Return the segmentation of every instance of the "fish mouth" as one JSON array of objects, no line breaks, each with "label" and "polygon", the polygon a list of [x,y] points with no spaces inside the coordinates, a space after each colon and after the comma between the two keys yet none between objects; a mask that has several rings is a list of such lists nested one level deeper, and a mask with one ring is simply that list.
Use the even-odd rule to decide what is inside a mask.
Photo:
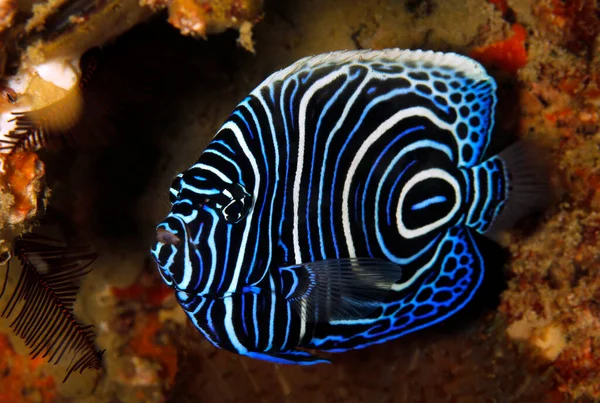
[{"label": "fish mouth", "polygon": [[154,243],[151,252],[163,281],[176,292],[185,293],[191,295],[189,287],[185,286],[184,275],[186,264],[187,254],[186,250],[197,250],[197,246],[193,242],[190,236],[191,231],[183,218],[175,214],[169,214],[156,228]]},{"label": "fish mouth", "polygon": [[181,243],[181,241],[179,237],[175,234],[163,228],[157,228],[156,233],[156,242],[158,243],[162,243],[166,245],[173,245],[177,248]]},{"label": "fish mouth", "polygon": [[158,270],[166,284],[175,289],[176,281],[174,274],[177,270],[177,265],[180,264],[181,256],[180,246],[188,239],[187,234],[187,229],[184,223],[177,217],[169,216],[157,226],[156,230],[154,243],[151,249],[151,253],[157,265]]}]

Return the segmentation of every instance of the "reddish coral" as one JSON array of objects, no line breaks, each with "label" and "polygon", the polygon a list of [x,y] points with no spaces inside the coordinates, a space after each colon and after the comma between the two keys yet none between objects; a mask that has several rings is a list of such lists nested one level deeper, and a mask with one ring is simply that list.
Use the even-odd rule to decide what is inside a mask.
[{"label": "reddish coral", "polygon": [[591,101],[600,97],[600,75],[596,74],[590,74],[585,71],[575,71],[570,73],[566,77],[562,78],[558,84],[558,88],[572,96],[577,96],[583,100]]},{"label": "reddish coral", "polygon": [[[121,355],[124,359],[124,366],[119,371],[119,378],[122,383],[134,388],[134,392],[140,401],[156,401],[157,396],[162,396],[173,386],[178,368],[178,356],[176,348],[170,337],[170,328],[166,325],[161,316],[168,307],[174,307],[173,290],[167,287],[155,271],[145,270],[132,285],[123,288],[115,287],[110,287],[110,292],[116,298],[120,313],[110,325],[112,331],[125,336],[125,342],[122,346]],[[171,302],[166,301],[170,296]]]},{"label": "reddish coral", "polygon": [[527,63],[527,53],[525,47],[525,42],[527,35],[525,28],[519,24],[513,24],[512,28],[513,34],[510,38],[484,46],[476,48],[471,52],[470,56],[485,65],[496,67],[506,72],[514,74]]},{"label": "reddish coral", "polygon": [[[131,311],[135,305],[141,307],[141,312],[133,315],[125,314],[123,318],[127,334],[131,334],[124,351],[129,357],[132,367],[131,371],[136,374],[136,381],[131,380],[132,374],[124,375],[123,378],[134,384],[156,383],[157,379],[161,381],[160,385],[154,385],[165,391],[173,385],[178,366],[178,358],[176,348],[170,341],[164,324],[159,318],[159,313],[165,305],[165,300],[173,295],[173,290],[166,286],[155,272],[145,271],[131,286],[124,288],[111,287],[111,293],[119,300],[119,304],[126,313],[126,306]],[[144,390],[137,390],[141,400],[148,400]]]},{"label": "reddish coral", "polygon": [[[45,363],[45,359],[40,357],[33,359],[15,352],[7,336],[0,333],[0,402],[20,402],[25,403],[34,402],[38,402],[41,394],[41,402],[52,402],[55,400],[56,392],[55,382],[52,376],[41,374],[40,369]],[[36,391],[40,394],[36,396],[30,394],[31,391]]]},{"label": "reddish coral", "polygon": [[494,5],[503,15],[507,13],[508,9],[507,0],[488,0],[488,2]]},{"label": "reddish coral", "polygon": [[112,294],[118,299],[128,301],[134,300],[139,302],[146,307],[155,308],[161,306],[165,299],[173,294],[173,290],[167,286],[155,275],[151,275],[148,273],[144,273],[139,280],[135,282],[130,286],[125,288],[111,287]]},{"label": "reddish coral", "polygon": [[554,17],[554,22],[563,32],[567,42],[567,48],[574,52],[578,52],[592,49],[596,37],[600,32],[600,16],[596,0],[577,0],[567,1],[553,0],[551,12]]},{"label": "reddish coral", "polygon": [[596,344],[590,339],[584,341],[582,345],[571,349],[567,353],[563,354],[555,364],[556,370],[559,376],[559,381],[558,390],[562,392],[566,392],[575,390],[583,384],[589,385],[585,394],[596,397],[600,396],[600,383],[596,382],[598,375],[598,357],[595,356],[593,345]]},{"label": "reddish coral", "polygon": [[164,344],[159,342],[159,336],[163,328],[155,312],[146,316],[138,322],[134,333],[135,335],[129,343],[131,350],[138,356],[151,359],[160,363],[162,369],[158,373],[165,381],[167,385],[172,385],[174,381],[177,370],[177,353],[173,344]]},{"label": "reddish coral", "polygon": [[33,216],[37,210],[38,193],[41,187],[40,181],[44,174],[44,165],[36,154],[31,152],[19,152],[11,154],[4,154],[0,155],[0,169],[3,175],[0,176],[0,192],[7,193],[14,195],[14,199],[10,206],[2,206],[7,215],[5,219],[10,224],[18,224]]},{"label": "reddish coral", "polygon": [[17,5],[15,0],[2,0],[0,3],[0,33],[11,27],[13,23],[13,20],[17,10]]},{"label": "reddish coral", "polygon": [[554,112],[545,114],[544,117],[552,123],[555,124],[567,119],[572,116],[574,112],[571,108],[567,108]]},{"label": "reddish coral", "polygon": [[146,2],[155,6],[163,6],[168,5],[169,9],[169,22],[178,29],[185,35],[193,35],[204,36],[208,34],[219,33],[231,28],[240,28],[244,22],[254,23],[260,18],[263,0],[163,0],[159,1],[153,0],[145,0]]}]

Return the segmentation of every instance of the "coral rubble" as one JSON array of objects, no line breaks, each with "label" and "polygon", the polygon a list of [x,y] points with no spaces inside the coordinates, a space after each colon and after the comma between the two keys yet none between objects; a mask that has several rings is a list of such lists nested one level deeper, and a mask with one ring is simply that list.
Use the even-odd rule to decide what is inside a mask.
[{"label": "coral rubble", "polygon": [[263,0],[142,0],[142,4],[148,5],[156,10],[168,8],[170,23],[185,35],[192,35],[204,37],[209,34],[216,34],[232,28],[240,30],[239,42],[248,50],[254,52],[251,36],[251,28],[260,19],[262,12]]},{"label": "coral rubble", "polygon": [[12,154],[0,154],[0,227],[2,236],[6,239],[13,235],[10,230],[18,227],[22,231],[27,220],[35,216],[39,209],[43,207],[42,192],[44,188],[43,177],[45,172],[43,163],[34,152],[19,152]]},{"label": "coral rubble", "polygon": [[16,352],[9,339],[5,334],[0,334],[0,350],[2,353],[0,356],[0,401],[7,402],[21,402],[25,403],[44,402],[50,402],[55,401],[57,393],[54,377],[43,372],[43,367],[46,360],[40,357],[33,360],[27,356],[20,353]]}]

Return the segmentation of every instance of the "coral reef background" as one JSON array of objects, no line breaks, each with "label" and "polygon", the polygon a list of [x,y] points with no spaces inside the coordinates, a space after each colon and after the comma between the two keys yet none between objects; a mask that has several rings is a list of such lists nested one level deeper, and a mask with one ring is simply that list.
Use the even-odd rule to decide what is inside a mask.
[{"label": "coral reef background", "polygon": [[[132,88],[145,88],[140,104],[112,121],[109,145],[77,151],[43,151],[39,153],[51,193],[46,220],[69,224],[69,230],[87,239],[97,248],[99,259],[81,287],[75,311],[85,322],[95,324],[99,348],[106,349],[103,371],[74,374],[66,384],[59,384],[65,367],[45,365],[43,359],[29,360],[21,342],[10,334],[6,321],[0,321],[0,401],[45,402],[224,402],[247,401],[274,402],[542,402],[597,401],[600,397],[600,131],[599,119],[600,81],[600,4],[594,0],[402,0],[265,0],[262,20],[248,24],[212,23],[206,7],[193,15],[206,23],[195,27],[199,36],[234,26],[243,34],[231,31],[201,39],[182,35],[160,15],[128,32],[104,49],[105,61],[99,69],[110,92],[125,98]],[[498,80],[500,100],[496,133],[501,143],[512,136],[528,139],[547,151],[556,202],[543,216],[531,218],[502,240],[512,257],[502,274],[508,284],[497,304],[467,315],[451,324],[359,351],[331,356],[334,364],[302,368],[255,361],[215,349],[188,324],[171,291],[162,284],[147,251],[157,222],[169,210],[167,190],[175,174],[191,165],[237,103],[269,74],[304,56],[332,50],[387,47],[418,48],[459,52],[481,60]],[[192,4],[216,4],[221,2],[147,2],[157,9],[181,10]],[[179,19],[179,28],[190,26],[188,20]]]}]

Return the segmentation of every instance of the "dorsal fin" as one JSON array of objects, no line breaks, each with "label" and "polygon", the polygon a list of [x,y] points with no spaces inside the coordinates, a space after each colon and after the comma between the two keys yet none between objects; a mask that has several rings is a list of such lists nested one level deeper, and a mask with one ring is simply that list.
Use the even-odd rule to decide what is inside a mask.
[{"label": "dorsal fin", "polygon": [[365,80],[377,78],[381,81],[389,78],[400,79],[407,83],[407,90],[419,97],[426,99],[440,109],[452,116],[451,129],[457,145],[458,154],[456,163],[460,167],[471,167],[480,162],[488,147],[494,124],[495,109],[497,101],[496,94],[497,84],[481,64],[471,58],[454,53],[448,53],[418,50],[391,49],[363,50],[338,51],[306,57],[281,70],[274,73],[261,83],[252,93],[256,95],[265,87],[280,81],[284,81],[311,74],[318,70],[347,70],[347,75],[353,65],[369,69],[369,74],[364,74]]}]

